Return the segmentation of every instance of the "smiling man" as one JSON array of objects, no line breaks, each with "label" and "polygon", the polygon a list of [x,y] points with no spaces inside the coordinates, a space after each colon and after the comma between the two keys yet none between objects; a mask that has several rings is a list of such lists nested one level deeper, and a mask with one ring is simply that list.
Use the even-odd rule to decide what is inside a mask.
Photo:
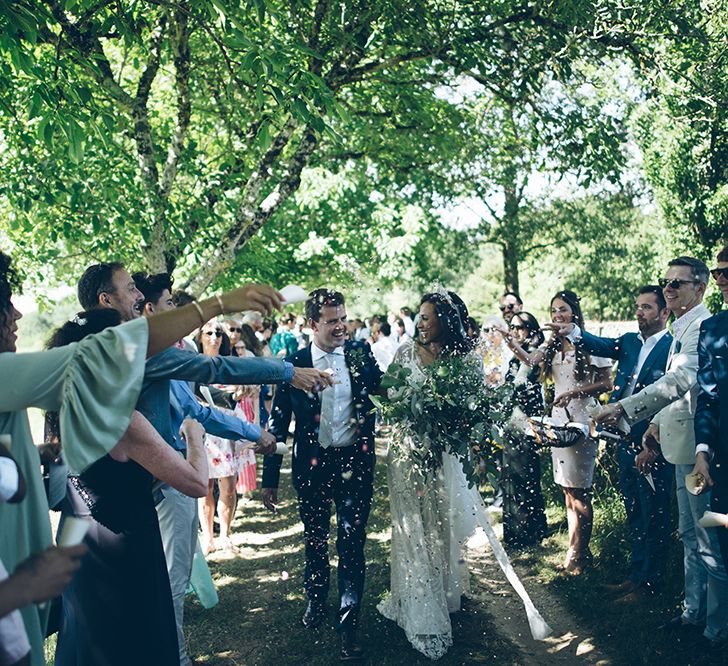
[{"label": "smiling man", "polygon": [[660,453],[675,466],[676,491],[679,514],[679,531],[684,550],[685,596],[683,613],[669,621],[664,627],[668,632],[703,633],[703,639],[713,647],[724,649],[728,635],[728,581],[715,530],[707,530],[699,525],[699,520],[710,505],[710,491],[697,496],[687,491],[685,477],[692,472],[695,461],[695,435],[693,425],[697,398],[698,342],[702,322],[711,316],[703,301],[710,273],[706,265],[698,259],[682,256],[670,261],[664,277],[659,280],[668,307],[675,317],[672,327],[673,338],[664,376],[637,393],[610,405],[598,416],[597,421],[607,421],[624,416],[631,425],[653,416],[643,438],[643,450],[637,458],[637,466],[644,474],[651,470]]},{"label": "smiling man", "polygon": [[137,318],[141,315],[144,299],[143,294],[138,290],[134,281],[122,263],[117,262],[94,264],[88,267],[79,281],[77,291],[79,301],[84,310],[92,310],[98,308],[109,308],[117,310],[121,316],[123,322],[130,321]]},{"label": "smiling man", "polygon": [[[306,563],[304,583],[309,602],[302,620],[305,628],[313,628],[325,621],[329,581],[329,527],[332,501],[336,504],[339,608],[337,627],[341,635],[341,660],[347,661],[361,660],[364,655],[356,636],[365,572],[365,531],[371,504],[375,455],[373,406],[368,397],[379,388],[382,374],[367,343],[346,341],[347,317],[344,295],[328,289],[318,289],[311,293],[306,303],[306,316],[313,331],[313,343],[288,358],[297,367],[314,367],[332,374],[335,384],[322,392],[321,397],[282,385],[276,392],[271,415],[270,430],[281,443],[286,441],[292,415],[296,420],[292,463],[294,488],[298,491],[299,512],[303,523]],[[263,474],[263,501],[268,508],[275,510],[282,455],[266,456]]]}]

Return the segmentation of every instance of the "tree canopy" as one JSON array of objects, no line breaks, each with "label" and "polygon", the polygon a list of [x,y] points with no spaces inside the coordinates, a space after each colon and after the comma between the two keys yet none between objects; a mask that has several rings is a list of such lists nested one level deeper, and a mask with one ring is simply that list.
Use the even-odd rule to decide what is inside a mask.
[{"label": "tree canopy", "polygon": [[[688,229],[703,255],[725,234],[725,7],[691,1],[679,5],[642,0],[627,6],[615,0],[459,2],[216,0],[48,0],[20,0],[0,6],[0,130],[4,145],[0,194],[6,233],[27,269],[43,265],[46,279],[64,280],[92,261],[115,258],[155,271],[174,270],[178,283],[197,292],[252,276],[314,280],[324,272],[373,271],[384,284],[406,278],[418,283],[454,274],[451,263],[484,242],[501,246],[504,285],[517,289],[520,266],[545,248],[594,247],[600,231],[583,219],[612,223],[609,205],[638,207],[645,193],[624,188],[637,145],[644,151],[644,175],[671,229]],[[489,212],[473,229],[453,229],[443,225],[438,211],[465,197],[477,197]],[[533,183],[547,177],[557,183],[568,177],[582,192],[574,203],[534,192]],[[632,258],[645,255],[645,245],[620,248]],[[625,209],[624,219],[640,226],[641,214]]]}]

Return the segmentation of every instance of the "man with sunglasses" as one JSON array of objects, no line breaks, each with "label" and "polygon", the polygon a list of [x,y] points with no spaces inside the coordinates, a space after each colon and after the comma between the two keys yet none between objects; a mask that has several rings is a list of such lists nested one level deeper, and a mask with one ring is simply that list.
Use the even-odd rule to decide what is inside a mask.
[{"label": "man with sunglasses", "polygon": [[[721,513],[728,513],[728,310],[724,310],[702,323],[698,347],[699,364],[698,375],[699,391],[694,425],[697,445],[695,472],[704,475],[706,488],[711,488],[711,510]],[[724,304],[728,304],[728,244],[717,255],[717,266],[711,273],[722,295]],[[728,529],[716,528],[724,563],[728,563]]]},{"label": "man with sunglasses", "polygon": [[500,300],[499,308],[506,323],[510,325],[510,323],[514,315],[523,311],[523,303],[519,295],[512,291],[508,291],[503,294]]},{"label": "man with sunglasses", "polygon": [[672,324],[673,339],[664,376],[637,393],[608,406],[594,419],[598,422],[612,422],[623,417],[631,424],[653,417],[643,437],[642,450],[635,463],[642,473],[650,472],[660,453],[675,466],[676,489],[679,514],[679,531],[684,550],[685,596],[683,613],[662,626],[666,631],[698,634],[702,632],[705,642],[712,647],[723,645],[728,637],[728,576],[721,557],[717,534],[700,526],[698,522],[710,504],[710,492],[696,496],[687,491],[686,476],[692,473],[695,462],[695,434],[693,424],[697,397],[698,341],[701,323],[711,316],[703,301],[710,273],[704,262],[691,257],[681,256],[669,262],[664,278],[659,280],[668,307],[675,318]]}]

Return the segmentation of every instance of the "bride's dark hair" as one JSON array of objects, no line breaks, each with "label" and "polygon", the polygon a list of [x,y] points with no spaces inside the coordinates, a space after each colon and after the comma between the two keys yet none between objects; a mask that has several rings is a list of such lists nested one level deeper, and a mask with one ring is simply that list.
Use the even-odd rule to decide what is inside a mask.
[{"label": "bride's dark hair", "polygon": [[[434,292],[423,295],[419,304],[429,303],[433,305],[442,330],[441,337],[437,342],[441,343],[444,354],[464,354],[472,350],[475,341],[468,337],[466,327],[469,315],[467,307],[460,297],[455,292],[450,291],[446,292]],[[416,331],[417,338],[420,331]]]}]

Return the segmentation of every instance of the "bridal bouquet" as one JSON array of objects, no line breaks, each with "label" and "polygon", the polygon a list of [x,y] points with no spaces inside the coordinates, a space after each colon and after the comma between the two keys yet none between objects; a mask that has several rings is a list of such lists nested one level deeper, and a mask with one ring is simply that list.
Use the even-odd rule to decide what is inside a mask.
[{"label": "bridal bouquet", "polygon": [[483,469],[490,473],[495,467],[494,457],[499,445],[492,438],[492,429],[506,421],[511,388],[507,387],[489,388],[484,385],[481,359],[473,356],[448,356],[422,369],[422,373],[414,373],[408,368],[395,363],[390,366],[382,382],[382,388],[387,389],[387,398],[370,397],[385,420],[394,427],[393,446],[395,455],[409,456],[417,469],[425,475],[435,472],[442,464],[442,455],[447,452],[457,457],[461,463],[470,485],[476,484]]}]

